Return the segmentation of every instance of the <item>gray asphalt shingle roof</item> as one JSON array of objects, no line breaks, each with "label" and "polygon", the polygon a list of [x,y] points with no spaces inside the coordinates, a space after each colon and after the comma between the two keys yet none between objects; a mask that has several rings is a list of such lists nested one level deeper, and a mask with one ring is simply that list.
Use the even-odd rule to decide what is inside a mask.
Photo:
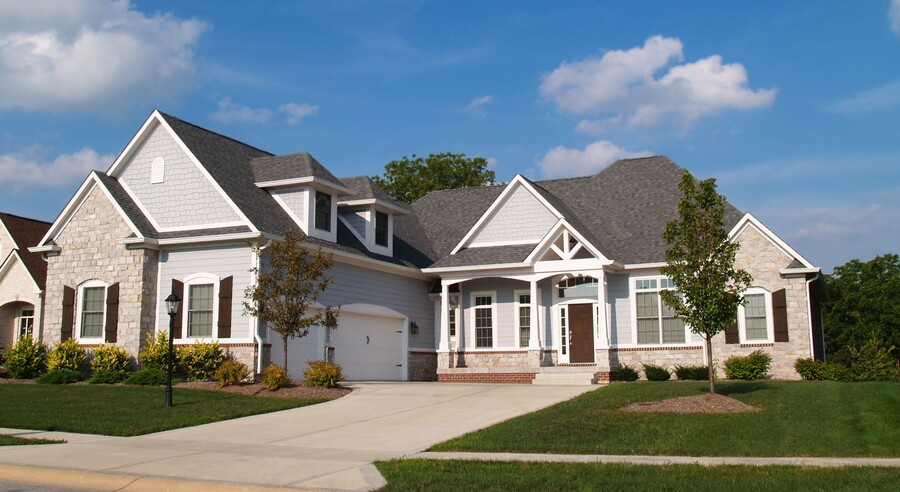
[{"label": "gray asphalt shingle roof", "polygon": [[286,155],[270,155],[254,158],[249,162],[256,182],[265,182],[310,177],[319,178],[332,183],[340,185],[341,181],[313,157],[306,152]]},{"label": "gray asphalt shingle roof", "polygon": [[383,190],[368,176],[354,176],[339,179],[345,186],[353,191],[353,195],[342,194],[339,199],[348,201],[355,200],[376,199],[390,204],[394,206],[405,210],[409,210],[409,205],[394,199]]}]

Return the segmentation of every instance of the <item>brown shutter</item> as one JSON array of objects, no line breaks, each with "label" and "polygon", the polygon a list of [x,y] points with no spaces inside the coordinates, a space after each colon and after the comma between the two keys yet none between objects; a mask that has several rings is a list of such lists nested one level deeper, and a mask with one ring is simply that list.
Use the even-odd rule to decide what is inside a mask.
[{"label": "brown shutter", "polygon": [[63,288],[62,315],[61,330],[61,342],[72,338],[73,332],[75,309],[75,292],[74,288],[65,285]]},{"label": "brown shutter", "polygon": [[119,283],[114,283],[107,288],[106,297],[105,341],[111,343],[115,343],[117,339],[118,306],[119,302]]},{"label": "brown shutter", "polygon": [[774,326],[774,342],[789,342],[787,312],[786,292],[785,289],[781,289],[772,293],[773,324]]},{"label": "brown shutter", "polygon": [[218,328],[218,338],[231,338],[231,333],[232,301],[233,277],[229,276],[221,280],[219,286]]},{"label": "brown shutter", "polygon": [[738,324],[736,319],[731,326],[725,331],[725,344],[735,344],[739,343],[739,339]]},{"label": "brown shutter", "polygon": [[187,302],[184,298],[184,289],[183,282],[173,278],[172,283],[172,287],[171,291],[181,300],[181,306],[178,313],[174,316],[173,325],[173,332],[170,337],[174,340],[175,339],[182,338],[182,319],[181,312],[184,308],[185,303]]}]

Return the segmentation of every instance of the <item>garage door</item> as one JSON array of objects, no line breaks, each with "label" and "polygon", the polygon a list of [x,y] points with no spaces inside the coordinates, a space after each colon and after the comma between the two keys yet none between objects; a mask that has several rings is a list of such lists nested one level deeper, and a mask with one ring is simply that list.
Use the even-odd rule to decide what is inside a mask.
[{"label": "garage door", "polygon": [[403,351],[403,330],[405,323],[405,318],[389,317],[349,312],[342,310],[339,319],[338,328],[331,332],[330,346],[334,347],[334,361],[342,367],[345,379],[350,380],[402,380],[405,355]]}]

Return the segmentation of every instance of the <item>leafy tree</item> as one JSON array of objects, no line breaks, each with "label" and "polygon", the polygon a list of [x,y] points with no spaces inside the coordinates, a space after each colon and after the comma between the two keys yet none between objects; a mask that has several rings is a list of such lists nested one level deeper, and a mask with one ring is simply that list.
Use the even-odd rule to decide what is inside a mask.
[{"label": "leafy tree", "polygon": [[334,265],[330,255],[323,254],[319,248],[313,252],[302,245],[307,235],[286,230],[284,240],[271,243],[268,247],[257,251],[262,268],[254,267],[251,271],[258,281],[245,289],[244,313],[257,317],[271,329],[281,336],[284,350],[284,366],[286,370],[288,361],[288,338],[307,336],[310,326],[323,325],[330,328],[336,328],[340,308],[327,308],[323,311],[310,312],[320,294],[326,290],[333,280],[326,272]]},{"label": "leafy tree", "polygon": [[[709,359],[713,360],[711,338],[726,329],[735,321],[737,308],[742,302],[742,293],[752,282],[750,274],[734,267],[735,256],[740,244],[728,240],[728,233],[724,226],[725,198],[717,193],[715,178],[697,182],[689,172],[684,171],[679,188],[683,194],[678,206],[679,217],[667,224],[663,236],[669,244],[666,254],[667,265],[659,269],[661,273],[671,278],[678,291],[667,290],[660,293],[661,297],[689,327],[695,333],[704,338]],[[715,394],[713,364],[708,364],[709,393]]]},{"label": "leafy tree", "polygon": [[839,359],[849,355],[848,349],[852,346],[861,346],[875,337],[888,347],[892,347],[891,356],[900,362],[900,257],[896,254],[886,254],[865,262],[855,259],[835,268],[833,274],[825,276],[829,301],[823,308],[825,331],[826,353]]},{"label": "leafy tree", "polygon": [[385,166],[384,176],[374,176],[373,180],[387,193],[395,199],[403,202],[410,203],[422,197],[431,191],[481,186],[495,183],[495,172],[488,169],[488,161],[482,157],[468,157],[464,154],[446,153],[430,154],[426,159],[413,154],[411,159],[405,155],[402,159],[392,161]]}]

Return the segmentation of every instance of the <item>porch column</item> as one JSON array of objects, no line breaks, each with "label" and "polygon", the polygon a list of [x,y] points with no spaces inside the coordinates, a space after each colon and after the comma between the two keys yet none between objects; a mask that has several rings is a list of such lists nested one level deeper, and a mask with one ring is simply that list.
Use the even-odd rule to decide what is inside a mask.
[{"label": "porch column", "polygon": [[529,344],[529,350],[538,350],[541,348],[540,333],[540,322],[538,305],[540,301],[538,297],[537,284],[537,280],[530,280],[530,318],[531,322]]},{"label": "porch column", "polygon": [[441,302],[440,325],[440,331],[439,352],[449,352],[449,319],[448,315],[449,309],[449,285],[442,281],[441,290]]},{"label": "porch column", "polygon": [[597,321],[598,325],[597,342],[596,349],[609,349],[610,343],[609,326],[607,312],[607,284],[605,272],[601,271],[598,280],[598,307],[599,313]]}]

